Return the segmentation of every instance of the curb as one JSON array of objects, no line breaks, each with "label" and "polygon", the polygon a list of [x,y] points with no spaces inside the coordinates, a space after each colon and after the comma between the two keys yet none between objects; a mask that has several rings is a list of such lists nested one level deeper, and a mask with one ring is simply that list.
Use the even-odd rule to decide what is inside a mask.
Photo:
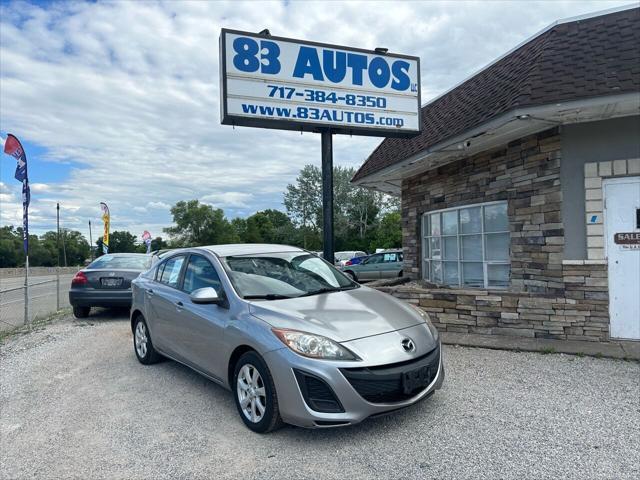
[{"label": "curb", "polygon": [[546,353],[559,353],[640,361],[640,341],[623,341],[597,342],[542,339],[504,337],[492,335],[468,334],[449,332],[440,332],[440,338],[444,344],[503,350],[515,350]]}]

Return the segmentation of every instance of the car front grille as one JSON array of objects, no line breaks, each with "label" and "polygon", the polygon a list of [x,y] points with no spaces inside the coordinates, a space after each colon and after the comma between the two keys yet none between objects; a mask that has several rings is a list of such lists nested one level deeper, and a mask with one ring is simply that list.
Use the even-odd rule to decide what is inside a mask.
[{"label": "car front grille", "polygon": [[437,375],[440,357],[440,346],[420,357],[404,362],[379,366],[359,368],[344,368],[340,369],[344,376],[358,393],[366,400],[372,403],[392,403],[404,401],[420,393],[425,387],[420,387],[406,393],[403,384],[403,374],[427,366],[429,370],[428,384],[430,384]]}]

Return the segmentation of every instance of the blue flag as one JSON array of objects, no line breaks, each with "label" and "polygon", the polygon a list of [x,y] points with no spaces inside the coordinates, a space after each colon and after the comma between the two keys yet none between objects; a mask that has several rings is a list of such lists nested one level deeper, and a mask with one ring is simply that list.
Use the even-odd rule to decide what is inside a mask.
[{"label": "blue flag", "polygon": [[13,156],[17,162],[16,170],[14,176],[16,180],[22,182],[23,221],[23,245],[25,254],[28,254],[28,209],[30,201],[30,191],[28,179],[27,162],[26,154],[19,140],[13,134],[8,134],[4,147],[4,153]]}]

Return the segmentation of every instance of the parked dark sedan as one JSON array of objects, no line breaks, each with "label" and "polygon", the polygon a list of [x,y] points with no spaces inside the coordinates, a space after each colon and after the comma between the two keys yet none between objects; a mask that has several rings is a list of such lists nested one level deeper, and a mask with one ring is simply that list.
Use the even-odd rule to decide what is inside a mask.
[{"label": "parked dark sedan", "polygon": [[150,268],[152,261],[151,256],[145,254],[123,253],[121,254],[108,254],[101,256],[85,268],[81,270],[74,276],[69,293],[69,300],[76,318],[84,318],[89,315],[91,307],[131,307],[131,281],[137,277],[140,273]]}]

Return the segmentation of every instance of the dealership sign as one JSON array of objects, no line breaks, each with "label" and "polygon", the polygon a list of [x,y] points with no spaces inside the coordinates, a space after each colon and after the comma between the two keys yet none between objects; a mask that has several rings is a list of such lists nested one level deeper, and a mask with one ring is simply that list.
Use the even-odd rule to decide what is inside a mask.
[{"label": "dealership sign", "polygon": [[318,131],[327,129],[334,133],[381,136],[413,136],[421,131],[420,102],[420,77],[419,58],[283,38],[266,35],[223,29],[220,36],[221,62],[221,107],[223,124],[294,130]]},{"label": "dealership sign", "polygon": [[615,233],[614,238],[614,243],[620,246],[621,249],[626,250],[640,250],[640,232],[622,232],[620,233]]}]

